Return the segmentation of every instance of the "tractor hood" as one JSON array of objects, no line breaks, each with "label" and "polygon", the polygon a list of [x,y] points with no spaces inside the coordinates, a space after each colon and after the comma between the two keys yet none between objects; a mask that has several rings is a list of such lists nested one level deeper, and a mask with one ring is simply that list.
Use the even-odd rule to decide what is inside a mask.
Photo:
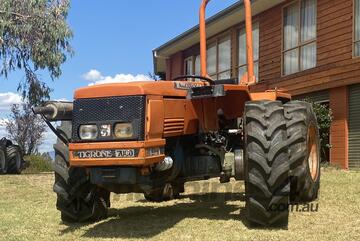
[{"label": "tractor hood", "polygon": [[187,93],[190,88],[195,87],[204,86],[204,83],[200,82],[176,81],[148,81],[144,82],[117,83],[97,85],[81,88],[75,91],[74,99],[79,99],[98,98],[120,96],[149,95],[166,96],[182,97],[186,97]]}]

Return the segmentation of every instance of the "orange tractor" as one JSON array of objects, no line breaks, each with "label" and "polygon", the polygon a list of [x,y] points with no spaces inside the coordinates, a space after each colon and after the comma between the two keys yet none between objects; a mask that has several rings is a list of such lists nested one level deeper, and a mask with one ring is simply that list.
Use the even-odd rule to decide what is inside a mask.
[{"label": "orange tractor", "polygon": [[[63,221],[80,222],[105,218],[110,204],[110,193],[143,193],[147,200],[158,202],[177,198],[184,190],[184,182],[218,177],[221,183],[229,182],[232,178],[245,181],[246,212],[250,222],[266,226],[288,224],[289,204],[315,200],[318,196],[320,173],[319,135],[316,118],[311,105],[301,101],[292,101],[289,94],[281,91],[251,92],[250,87],[256,82],[253,63],[251,5],[249,0],[244,1],[246,14],[247,52],[248,71],[241,80],[234,79],[214,80],[209,77],[207,71],[205,11],[209,0],[203,0],[200,9],[201,76],[180,76],[176,79],[165,81],[107,84],[87,87],[76,90],[73,103],[49,102],[42,107],[34,107],[34,112],[41,115],[58,137],[58,141],[55,145],[56,159],[54,163],[55,177],[54,191],[57,195],[57,205]],[[50,121],[62,121],[61,126],[56,129],[51,125]]]}]

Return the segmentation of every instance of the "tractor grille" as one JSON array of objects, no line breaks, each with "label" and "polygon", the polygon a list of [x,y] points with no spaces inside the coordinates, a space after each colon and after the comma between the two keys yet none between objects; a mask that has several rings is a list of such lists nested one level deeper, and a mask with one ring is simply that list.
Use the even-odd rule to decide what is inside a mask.
[{"label": "tractor grille", "polygon": [[[87,124],[95,124],[98,126],[105,124],[111,124],[112,128],[117,123],[133,123],[136,139],[133,140],[144,140],[145,120],[145,110],[146,96],[124,96],[120,97],[114,97],[91,99],[79,99],[74,101],[72,135],[72,142],[81,142],[78,132],[80,125]],[[114,140],[113,136],[106,138],[98,138],[97,141],[109,141]]]}]

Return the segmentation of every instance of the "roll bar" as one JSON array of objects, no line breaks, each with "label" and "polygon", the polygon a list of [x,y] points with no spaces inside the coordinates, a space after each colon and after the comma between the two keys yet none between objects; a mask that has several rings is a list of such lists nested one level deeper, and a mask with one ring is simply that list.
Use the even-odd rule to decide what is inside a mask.
[{"label": "roll bar", "polygon": [[[248,71],[239,83],[240,84],[247,84],[247,85],[255,83],[256,81],[254,73],[253,49],[253,43],[252,45],[253,40],[252,29],[252,21],[251,4],[250,0],[243,0],[244,5],[245,9],[245,19],[246,35],[246,39],[247,61]],[[206,24],[206,10],[207,4],[212,0],[202,0],[200,8],[199,18],[200,36],[200,53],[201,71],[201,75],[205,78],[209,78],[207,70],[207,47]]]}]

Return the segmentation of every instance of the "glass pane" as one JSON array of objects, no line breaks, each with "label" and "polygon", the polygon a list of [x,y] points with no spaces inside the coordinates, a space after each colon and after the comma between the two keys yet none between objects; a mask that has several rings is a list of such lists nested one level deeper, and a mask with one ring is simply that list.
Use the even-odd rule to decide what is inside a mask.
[{"label": "glass pane", "polygon": [[222,72],[231,68],[231,40],[229,39],[224,41],[219,44],[219,69],[218,67],[219,72]]},{"label": "glass pane", "polygon": [[358,43],[355,43],[355,56],[360,56],[360,42],[356,42]]},{"label": "glass pane", "polygon": [[299,65],[298,60],[299,62],[298,55],[298,49],[295,49],[284,53],[284,62],[283,67],[284,65],[284,75],[288,75],[299,71]]},{"label": "glass pane", "polygon": [[298,8],[298,4],[296,3],[284,9],[284,50],[287,50],[298,46],[298,21],[299,17]]},{"label": "glass pane", "polygon": [[231,71],[230,70],[219,74],[218,78],[219,80],[230,79],[231,77]]},{"label": "glass pane", "polygon": [[240,66],[246,64],[247,60],[246,51],[246,33],[244,28],[242,28],[239,33],[239,41],[238,45],[239,47],[238,64]]},{"label": "glass pane", "polygon": [[253,45],[254,57],[254,61],[260,60],[259,59],[259,24],[258,22],[253,25]]},{"label": "glass pane", "polygon": [[[239,33],[239,37],[238,38],[239,42],[238,44],[239,48],[238,63],[239,66],[247,64],[246,42],[246,32],[245,28],[242,28]],[[259,58],[259,24],[258,22],[253,25],[253,45],[254,57],[254,61],[257,61]]]},{"label": "glass pane", "polygon": [[355,7],[355,41],[359,41],[360,39],[360,0],[356,0]]},{"label": "glass pane", "polygon": [[243,77],[247,72],[247,66],[244,66],[239,68],[239,72],[238,77],[240,81],[241,81],[241,80]]},{"label": "glass pane", "polygon": [[216,45],[215,45],[211,47],[207,50],[207,66],[209,75],[215,74],[216,72]]},{"label": "glass pane", "polygon": [[301,50],[301,70],[304,70],[316,67],[316,54],[317,52],[315,43],[313,43],[302,47]]},{"label": "glass pane", "polygon": [[200,65],[200,55],[198,55],[197,57],[196,55],[195,62],[195,75],[200,75],[201,71],[200,68],[201,70]]},{"label": "glass pane", "polygon": [[193,73],[193,65],[192,58],[189,58],[185,60],[185,74],[188,75],[192,75]]},{"label": "glass pane", "polygon": [[254,72],[257,82],[259,81],[259,62],[255,62],[254,65]]},{"label": "glass pane", "polygon": [[303,42],[317,38],[316,37],[316,0],[303,0],[301,6],[301,41]]},{"label": "glass pane", "polygon": [[[243,76],[247,73],[247,66],[244,66],[239,68],[238,76],[239,80],[241,80]],[[254,64],[254,72],[257,82],[259,81],[259,64],[260,63],[256,62]]]}]

